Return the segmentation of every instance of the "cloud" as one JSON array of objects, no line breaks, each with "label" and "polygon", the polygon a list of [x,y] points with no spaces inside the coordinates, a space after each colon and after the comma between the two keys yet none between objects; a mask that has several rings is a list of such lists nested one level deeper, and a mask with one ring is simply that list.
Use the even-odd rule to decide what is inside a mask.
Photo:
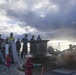
[{"label": "cloud", "polygon": [[[1,11],[0,13],[4,13],[3,14],[6,19],[2,21],[7,21],[7,25],[8,24],[8,20],[10,24],[9,25],[10,26],[11,23],[14,22],[14,26],[13,24],[11,25],[15,28],[15,27],[19,27],[19,32],[22,31],[22,32],[26,32],[37,35],[37,33],[41,34],[44,37],[50,39],[67,39],[68,41],[68,37],[70,39],[74,39],[76,38],[75,34],[76,36],[76,24],[75,26],[76,22],[76,14],[75,16],[76,11],[75,6],[76,8],[76,0],[30,0],[32,1],[28,0],[5,0],[7,1],[0,2],[0,7]],[[15,29],[13,30],[17,31]],[[10,29],[12,30],[11,27]],[[8,25],[6,26],[8,27]]]}]

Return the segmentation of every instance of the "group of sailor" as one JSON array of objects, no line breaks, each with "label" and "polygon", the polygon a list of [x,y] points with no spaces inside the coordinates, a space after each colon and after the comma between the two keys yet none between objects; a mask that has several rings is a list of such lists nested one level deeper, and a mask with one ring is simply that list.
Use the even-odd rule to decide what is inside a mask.
[{"label": "group of sailor", "polygon": [[[2,58],[2,54],[4,58],[5,56],[5,46],[6,42],[9,42],[9,53],[10,55],[12,51],[11,50],[11,46],[10,42],[13,41],[14,41],[16,46],[16,50],[18,55],[20,55],[21,41],[23,44],[21,55],[21,58],[23,58],[23,56],[27,54],[27,44],[29,40],[28,39],[28,34],[25,34],[25,37],[21,39],[23,40],[20,41],[19,37],[16,42],[15,42],[15,38],[13,37],[13,33],[10,33],[10,34],[9,38],[6,38],[5,40],[1,37],[2,35],[0,33],[0,58],[4,59]],[[32,40],[30,41],[35,40],[34,36],[33,34],[30,40]],[[37,40],[42,40],[39,34]]]}]

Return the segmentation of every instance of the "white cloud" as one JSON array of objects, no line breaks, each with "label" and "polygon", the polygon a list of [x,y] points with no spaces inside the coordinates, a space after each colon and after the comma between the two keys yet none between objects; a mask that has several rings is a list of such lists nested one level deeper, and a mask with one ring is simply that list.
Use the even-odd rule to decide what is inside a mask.
[{"label": "white cloud", "polygon": [[29,32],[33,33],[38,31],[37,30],[29,26],[22,27],[18,25],[20,24],[15,23],[17,24],[9,24],[6,22],[0,22],[0,32],[4,34],[5,32],[6,34],[12,32],[17,34],[18,35],[25,33],[31,33]]},{"label": "white cloud", "polygon": [[[5,33],[8,32],[13,32],[17,34],[25,33],[25,32],[34,34],[37,33],[41,34],[44,38],[45,37],[47,36],[50,40],[51,38],[49,37],[55,38],[57,37],[58,38],[60,37],[65,39],[65,35],[66,37],[70,36],[70,38],[74,38],[75,40],[75,33],[76,25],[73,23],[73,26],[71,22],[76,22],[76,17],[75,15],[76,11],[75,6],[76,8],[76,0],[1,0],[0,3],[0,24],[1,32]],[[66,33],[64,33],[65,31],[66,29]],[[71,31],[72,29],[72,33]],[[22,24],[19,24],[20,23]],[[54,31],[56,32],[53,32]]]},{"label": "white cloud", "polygon": [[[48,1],[50,0],[44,0],[40,2],[35,4],[32,9],[34,11],[40,15],[46,15],[47,13],[51,11],[51,12],[55,12],[59,11],[59,9],[58,5],[55,4],[51,2]],[[46,11],[47,11],[47,12],[46,13]]]},{"label": "white cloud", "polygon": [[23,10],[28,8],[26,1],[25,3],[24,0],[17,0],[15,1],[11,1],[10,5],[12,10]]},{"label": "white cloud", "polygon": [[2,4],[6,3],[6,0],[0,0],[0,4]]}]

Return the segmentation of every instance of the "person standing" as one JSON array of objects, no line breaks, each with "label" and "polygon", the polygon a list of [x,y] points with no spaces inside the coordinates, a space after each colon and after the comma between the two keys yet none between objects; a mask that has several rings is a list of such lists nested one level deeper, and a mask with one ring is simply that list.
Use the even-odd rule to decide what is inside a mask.
[{"label": "person standing", "polygon": [[15,38],[13,37],[13,33],[10,33],[10,37],[7,39],[10,41],[15,41]]},{"label": "person standing", "polygon": [[41,35],[38,35],[37,40],[42,40],[40,36]]},{"label": "person standing", "polygon": [[31,41],[35,41],[34,35],[31,36],[33,37],[29,40]]},{"label": "person standing", "polygon": [[27,35],[26,33],[24,38],[22,38],[21,42],[23,43],[23,47],[21,55],[21,58],[23,58],[24,53],[26,56],[27,52],[27,45],[28,41],[29,41],[27,37],[28,37],[28,33]]},{"label": "person standing", "polygon": [[0,62],[1,60],[4,64],[4,56],[5,54],[3,45],[4,41],[5,40],[1,37],[2,35],[0,33],[0,59],[1,57]]},{"label": "person standing", "polygon": [[18,40],[16,42],[16,49],[18,53],[18,57],[19,56],[21,45],[20,39],[18,37]]},{"label": "person standing", "polygon": [[35,54],[36,50],[36,43],[34,43],[35,39],[34,37],[35,37],[33,34],[30,40],[32,42],[34,42],[30,44],[30,54]]},{"label": "person standing", "polygon": [[1,33],[0,36],[0,49],[2,49],[4,41],[5,40],[1,37]]},{"label": "person standing", "polygon": [[13,55],[11,46],[11,42],[16,40],[15,39],[13,36],[13,33],[10,33],[10,37],[8,38],[9,44],[9,54],[11,55],[12,59],[12,63],[14,63]]},{"label": "person standing", "polygon": [[11,41],[15,41],[15,38],[13,37],[13,33],[10,33],[10,37],[8,38],[9,44],[9,53],[12,54],[11,47]]}]

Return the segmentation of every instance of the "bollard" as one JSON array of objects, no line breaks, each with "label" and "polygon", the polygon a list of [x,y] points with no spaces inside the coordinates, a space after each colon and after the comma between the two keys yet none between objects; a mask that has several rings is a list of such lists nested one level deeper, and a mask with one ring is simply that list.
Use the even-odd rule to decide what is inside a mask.
[{"label": "bollard", "polygon": [[33,66],[33,64],[31,58],[28,58],[28,59],[25,64],[26,66],[25,75],[32,75],[33,71],[32,72]]},{"label": "bollard", "polygon": [[9,54],[5,57],[5,65],[9,70],[9,68],[11,65],[12,60]]},{"label": "bollard", "polygon": [[36,67],[42,67],[41,74],[42,75],[43,75],[44,67],[42,64],[33,64],[32,59],[30,58],[28,58],[25,64],[26,69],[25,70],[25,75],[32,75],[33,73],[33,68]]}]

